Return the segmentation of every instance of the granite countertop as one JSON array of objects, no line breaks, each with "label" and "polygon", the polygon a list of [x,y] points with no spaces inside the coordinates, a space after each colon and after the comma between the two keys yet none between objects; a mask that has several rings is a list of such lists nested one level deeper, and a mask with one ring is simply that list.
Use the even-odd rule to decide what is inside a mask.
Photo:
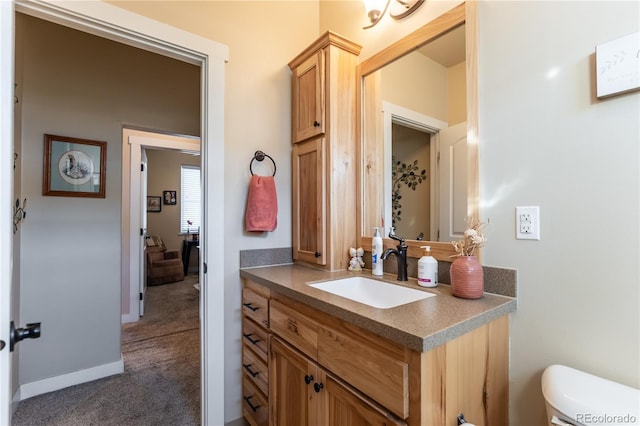
[{"label": "granite countertop", "polygon": [[427,351],[443,344],[475,328],[516,310],[516,298],[486,293],[481,299],[470,300],[458,298],[453,296],[449,285],[440,284],[435,288],[428,289],[418,286],[416,279],[411,279],[407,282],[396,281],[395,275],[385,274],[382,279],[389,282],[436,294],[436,296],[388,309],[375,308],[311,287],[309,283],[319,282],[360,275],[373,278],[369,269],[359,272],[345,271],[329,272],[295,264],[282,265],[240,269],[240,276],[265,286],[275,291],[340,319],[351,323],[417,351]]}]

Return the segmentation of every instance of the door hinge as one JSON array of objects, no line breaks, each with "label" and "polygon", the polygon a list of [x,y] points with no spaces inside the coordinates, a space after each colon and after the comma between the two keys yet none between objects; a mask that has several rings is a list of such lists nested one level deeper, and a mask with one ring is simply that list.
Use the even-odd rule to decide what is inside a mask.
[{"label": "door hinge", "polygon": [[203,262],[203,273],[205,273],[206,275],[207,271],[207,266],[206,262]]},{"label": "door hinge", "polygon": [[440,160],[440,151],[438,151],[437,154],[436,161],[439,162]]},{"label": "door hinge", "polygon": [[142,301],[143,301],[143,297],[144,297],[142,292],[140,292],[139,295],[139,300]]},{"label": "door hinge", "polygon": [[142,228],[140,228],[140,236],[143,236],[144,234],[144,229]]},{"label": "door hinge", "polygon": [[140,167],[141,172],[144,172],[144,165],[145,164],[141,163],[141,169]]}]

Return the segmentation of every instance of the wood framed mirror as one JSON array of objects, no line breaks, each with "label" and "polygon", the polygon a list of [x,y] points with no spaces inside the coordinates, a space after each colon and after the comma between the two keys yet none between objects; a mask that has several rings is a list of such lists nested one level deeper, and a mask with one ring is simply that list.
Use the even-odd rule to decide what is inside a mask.
[{"label": "wood framed mirror", "polygon": [[[358,245],[370,252],[373,227],[383,227],[385,237],[395,221],[396,234],[404,238],[409,247],[407,256],[418,258],[425,252],[420,246],[429,245],[433,256],[442,261],[451,261],[455,252],[450,241],[460,239],[465,227],[465,217],[479,217],[478,196],[478,161],[476,9],[475,2],[464,2],[448,11],[359,64],[357,72],[358,168]],[[421,99],[428,98],[449,97],[441,103],[450,104],[452,88],[444,89],[448,77],[426,84],[433,91],[421,91],[423,77],[431,72],[412,68],[411,56],[437,44],[448,43],[457,34],[463,45],[461,63],[455,66],[462,69],[463,75],[457,77],[467,89],[457,95],[464,111],[455,113],[440,104],[438,112],[425,113],[398,94],[403,83],[409,92],[416,92]],[[395,142],[389,142],[402,132],[403,127],[427,133],[427,154],[420,163],[412,158],[400,159],[396,157]],[[418,227],[399,228],[400,221],[415,222],[411,215],[402,214],[397,205],[403,204],[408,209],[410,195],[423,203],[414,216],[426,222]],[[448,146],[443,154],[446,132],[454,127],[448,123],[454,122],[462,139],[457,138],[457,144],[462,150]],[[440,186],[451,172],[445,170],[443,165],[456,162],[460,173],[444,187]],[[384,249],[393,247],[398,243],[388,238],[384,238]],[[415,197],[417,185],[426,188],[427,192]],[[409,187],[403,198],[397,189],[401,186]],[[437,65],[433,67],[435,74],[440,67],[448,65]],[[436,94],[435,90],[444,90],[447,94]],[[403,175],[404,185],[398,183]],[[457,153],[447,157],[447,152]]]}]

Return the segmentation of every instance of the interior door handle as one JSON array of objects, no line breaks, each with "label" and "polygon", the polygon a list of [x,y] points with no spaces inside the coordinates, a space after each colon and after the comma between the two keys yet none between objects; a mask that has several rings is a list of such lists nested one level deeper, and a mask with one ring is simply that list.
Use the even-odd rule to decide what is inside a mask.
[{"label": "interior door handle", "polygon": [[25,328],[15,328],[13,320],[10,324],[10,351],[13,352],[15,347],[15,344],[27,338],[39,338],[41,333],[41,323],[28,323]]}]

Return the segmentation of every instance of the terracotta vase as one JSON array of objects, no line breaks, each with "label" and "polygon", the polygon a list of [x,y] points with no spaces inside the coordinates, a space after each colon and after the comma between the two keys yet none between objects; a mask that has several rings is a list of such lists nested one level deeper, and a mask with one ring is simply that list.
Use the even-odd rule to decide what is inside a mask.
[{"label": "terracotta vase", "polygon": [[483,269],[476,256],[459,256],[452,263],[450,269],[451,286],[452,294],[457,297],[469,299],[477,299],[483,297],[484,287]]}]

